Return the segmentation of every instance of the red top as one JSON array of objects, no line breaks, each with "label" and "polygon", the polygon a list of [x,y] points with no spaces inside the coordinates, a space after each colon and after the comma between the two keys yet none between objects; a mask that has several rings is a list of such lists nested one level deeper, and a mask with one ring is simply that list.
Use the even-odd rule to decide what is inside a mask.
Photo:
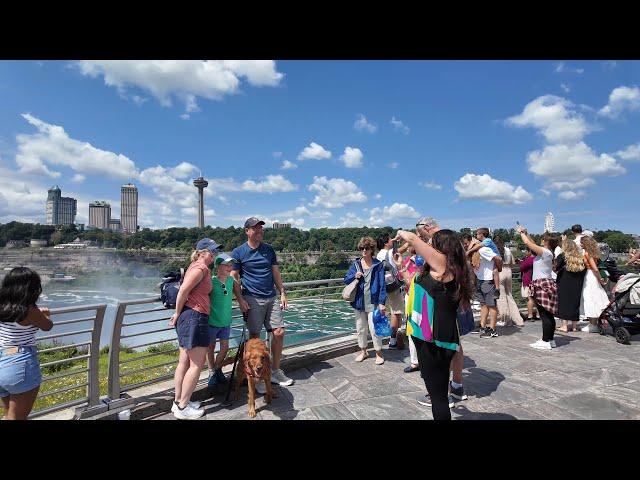
[{"label": "red top", "polygon": [[529,286],[532,280],[533,266],[535,256],[531,255],[523,259],[520,263],[520,268],[522,283],[525,287]]},{"label": "red top", "polygon": [[210,314],[210,293],[212,289],[211,273],[207,265],[201,260],[197,260],[191,264],[185,273],[185,277],[192,270],[199,270],[203,273],[204,277],[189,293],[186,300],[185,305],[201,313],[208,315]]}]

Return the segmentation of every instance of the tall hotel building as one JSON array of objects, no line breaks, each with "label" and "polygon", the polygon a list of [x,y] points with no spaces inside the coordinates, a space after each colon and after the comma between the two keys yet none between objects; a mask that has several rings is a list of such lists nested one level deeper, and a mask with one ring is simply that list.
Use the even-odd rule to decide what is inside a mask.
[{"label": "tall hotel building", "polygon": [[555,223],[554,216],[551,212],[547,212],[546,217],[545,215],[544,230],[545,233],[550,232],[554,232],[555,230]]},{"label": "tall hotel building", "polygon": [[97,201],[89,204],[89,222],[88,226],[91,228],[104,229],[110,228],[111,214],[111,208],[109,203],[102,201]]},{"label": "tall hotel building", "polygon": [[59,225],[68,226],[74,224],[77,211],[77,200],[69,197],[62,197],[60,188],[56,186],[48,190],[48,195],[46,203],[46,225]]},{"label": "tall hotel building", "polygon": [[137,231],[138,223],[137,219],[138,211],[138,190],[136,186],[130,183],[129,183],[121,187],[121,227],[124,232],[129,233],[134,233]]}]

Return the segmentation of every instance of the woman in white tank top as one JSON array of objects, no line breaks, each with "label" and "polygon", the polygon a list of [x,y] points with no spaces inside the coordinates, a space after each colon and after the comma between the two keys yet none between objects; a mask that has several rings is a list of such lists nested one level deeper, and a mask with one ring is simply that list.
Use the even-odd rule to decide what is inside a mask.
[{"label": "woman in white tank top", "polygon": [[41,381],[41,375],[35,336],[38,330],[50,330],[53,326],[48,309],[35,306],[42,290],[40,278],[36,272],[26,267],[17,267],[10,271],[5,277],[0,288],[0,397],[4,411],[4,419],[26,420],[35,402]]}]

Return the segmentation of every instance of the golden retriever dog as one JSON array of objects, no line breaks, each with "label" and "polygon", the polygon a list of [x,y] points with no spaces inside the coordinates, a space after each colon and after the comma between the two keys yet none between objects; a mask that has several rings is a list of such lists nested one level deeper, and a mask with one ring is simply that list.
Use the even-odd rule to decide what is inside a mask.
[{"label": "golden retriever dog", "polygon": [[238,398],[239,387],[246,376],[248,383],[248,399],[249,417],[253,418],[256,416],[255,403],[255,382],[261,379],[264,380],[266,387],[265,402],[270,405],[272,398],[278,397],[272,389],[271,380],[271,361],[269,352],[264,342],[258,338],[254,338],[247,341],[244,346],[244,351],[242,361],[242,368],[238,369],[235,390],[235,398]]}]

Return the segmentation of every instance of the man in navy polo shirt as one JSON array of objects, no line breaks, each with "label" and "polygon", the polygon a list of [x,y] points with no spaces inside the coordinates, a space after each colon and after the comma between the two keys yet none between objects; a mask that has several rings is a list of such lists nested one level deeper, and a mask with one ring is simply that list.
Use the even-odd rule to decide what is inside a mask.
[{"label": "man in navy polo shirt", "polygon": [[[246,220],[244,226],[247,237],[247,242],[233,250],[231,256],[238,261],[233,267],[234,292],[239,301],[241,312],[246,313],[247,325],[251,338],[259,338],[263,324],[267,332],[272,332],[273,336],[271,344],[272,366],[271,382],[283,386],[293,385],[293,380],[287,377],[280,368],[280,363],[284,338],[284,323],[282,310],[287,308],[287,300],[283,285],[275,251],[270,245],[262,242],[264,221],[252,217]],[[264,381],[256,382],[256,391],[262,394],[266,392]],[[276,287],[280,295],[280,302],[276,302]]]}]

